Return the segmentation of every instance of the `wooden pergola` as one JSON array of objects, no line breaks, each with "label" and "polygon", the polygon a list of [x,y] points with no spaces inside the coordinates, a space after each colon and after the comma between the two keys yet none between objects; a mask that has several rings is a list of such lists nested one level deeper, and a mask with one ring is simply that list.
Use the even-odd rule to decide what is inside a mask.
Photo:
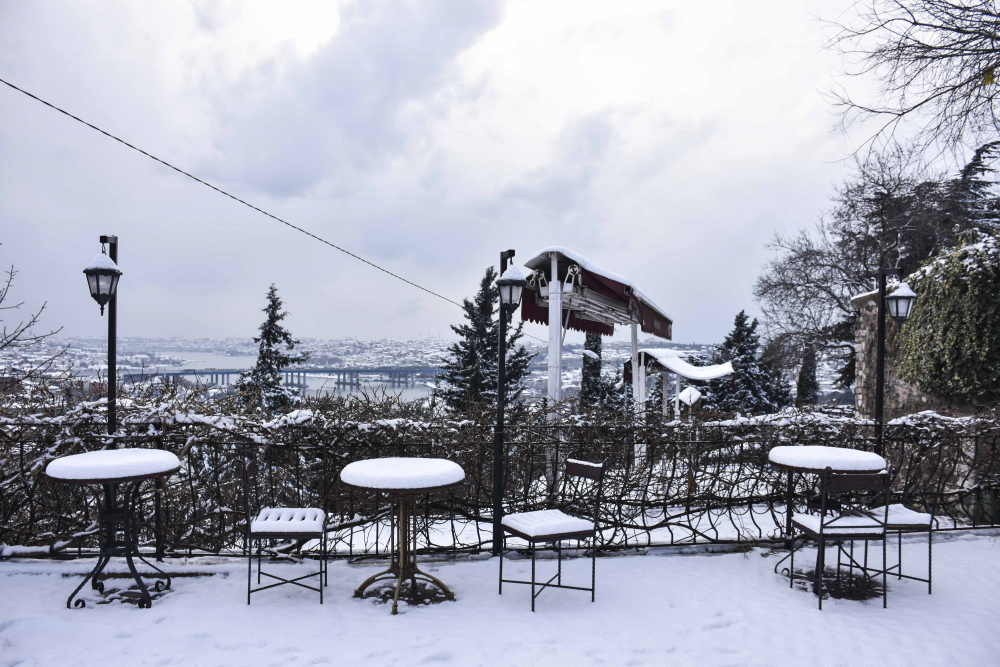
[{"label": "wooden pergola", "polygon": [[[548,377],[547,396],[554,401],[561,400],[562,352],[566,329],[609,336],[613,334],[615,325],[629,325],[631,329],[632,357],[638,365],[638,331],[642,331],[667,340],[672,337],[672,319],[625,277],[605,270],[582,256],[564,247],[552,246],[539,251],[523,264],[530,271],[522,298],[521,313],[522,320],[548,325]],[[645,397],[644,386],[640,387],[638,378],[633,378],[633,395],[642,401]]]}]

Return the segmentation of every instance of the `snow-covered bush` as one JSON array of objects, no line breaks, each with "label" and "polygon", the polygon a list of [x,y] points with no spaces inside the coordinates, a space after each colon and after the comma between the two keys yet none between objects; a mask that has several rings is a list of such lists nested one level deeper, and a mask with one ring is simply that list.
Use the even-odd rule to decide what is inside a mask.
[{"label": "snow-covered bush", "polygon": [[930,261],[907,279],[918,296],[910,318],[899,333],[899,360],[896,365],[902,377],[926,393],[967,402],[987,402],[1000,398],[1000,265],[1000,234],[974,231],[969,233],[961,245]]}]

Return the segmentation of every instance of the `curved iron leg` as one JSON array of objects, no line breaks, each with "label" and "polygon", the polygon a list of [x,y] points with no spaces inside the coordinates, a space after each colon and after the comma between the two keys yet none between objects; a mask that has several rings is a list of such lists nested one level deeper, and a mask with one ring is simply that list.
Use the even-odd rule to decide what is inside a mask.
[{"label": "curved iron leg", "polygon": [[363,597],[364,591],[375,582],[383,578],[393,578],[394,576],[392,569],[388,569],[371,576],[362,583],[354,592],[354,597],[359,598]]},{"label": "curved iron leg", "polygon": [[[71,607],[82,608],[86,606],[86,602],[81,599],[73,603],[73,599],[88,581],[91,581],[92,587],[97,591],[96,580],[96,575],[100,573],[109,560],[109,557],[99,557],[98,562],[96,565],[79,584],[67,599],[66,605],[69,610]],[[103,583],[100,587],[103,588]]]},{"label": "curved iron leg", "polygon": [[104,584],[99,580],[99,576],[110,561],[111,556],[100,556],[98,564],[92,572],[91,575],[91,587],[99,592],[104,593]]},{"label": "curved iron leg", "polygon": [[151,598],[147,588],[135,567],[131,552],[126,552],[125,558],[133,578],[140,588],[141,594],[141,598],[138,606],[141,608],[151,608]]},{"label": "curved iron leg", "polygon": [[445,593],[446,599],[453,600],[455,599],[453,592],[442,582],[434,576],[420,570],[415,570],[414,576],[423,576]]},{"label": "curved iron leg", "polygon": [[145,564],[166,577],[166,583],[164,584],[162,579],[157,579],[153,587],[155,591],[160,592],[170,589],[172,581],[171,577],[167,573],[148,561],[139,553],[136,553],[137,557]]}]

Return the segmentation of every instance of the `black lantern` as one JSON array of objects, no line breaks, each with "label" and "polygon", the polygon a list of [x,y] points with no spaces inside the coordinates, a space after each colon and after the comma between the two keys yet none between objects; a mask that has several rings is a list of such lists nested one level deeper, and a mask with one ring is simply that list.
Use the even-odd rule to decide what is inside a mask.
[{"label": "black lantern", "polygon": [[102,316],[104,311],[104,307],[112,298],[115,294],[118,282],[122,272],[111,258],[102,253],[96,256],[83,271],[86,275],[91,296],[100,305]]},{"label": "black lantern", "polygon": [[894,321],[899,325],[903,325],[910,315],[912,306],[916,298],[916,295],[907,283],[903,282],[889,295],[885,299],[889,314]]},{"label": "black lantern", "polygon": [[524,273],[516,266],[512,264],[502,275],[497,281],[497,285],[499,289],[501,303],[508,308],[515,308],[519,305],[523,288],[526,284]]}]

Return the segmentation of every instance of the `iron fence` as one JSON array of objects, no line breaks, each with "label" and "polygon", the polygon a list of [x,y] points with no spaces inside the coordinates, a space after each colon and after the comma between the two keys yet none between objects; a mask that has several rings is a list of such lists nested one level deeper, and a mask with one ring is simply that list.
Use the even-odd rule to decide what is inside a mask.
[{"label": "iron fence", "polygon": [[[491,541],[493,430],[489,420],[346,419],[342,413],[304,410],[265,423],[237,417],[163,411],[125,411],[121,435],[103,436],[99,404],[88,409],[0,420],[0,544],[4,554],[84,555],[97,549],[95,489],[60,484],[42,474],[46,463],[57,456],[107,447],[113,439],[118,446],[166,449],[179,455],[183,469],[165,481],[143,486],[140,519],[144,548],[162,555],[203,554],[240,555],[244,553],[244,491],[238,467],[253,457],[261,465],[256,499],[263,505],[317,507],[329,513],[331,552],[336,556],[382,555],[389,540],[387,499],[377,493],[365,493],[340,484],[339,472],[349,462],[384,456],[446,457],[466,469],[466,483],[453,491],[427,496],[421,504],[420,541],[423,551],[472,552],[489,549]],[[749,419],[685,421],[563,414],[554,423],[529,413],[517,414],[505,430],[507,445],[503,494],[505,513],[559,506],[554,493],[566,458],[608,461],[601,518],[604,546],[622,548],[708,543],[758,543],[779,541],[785,514],[785,476],[768,465],[767,454],[774,445],[821,444],[871,450],[872,423],[839,415],[806,412]],[[913,507],[936,514],[942,529],[1000,525],[998,439],[1000,428],[995,420],[922,414],[888,424],[885,441],[895,497]],[[796,503],[816,493],[816,480],[807,474],[795,476]],[[274,545],[275,552],[311,549],[309,544]]]}]

